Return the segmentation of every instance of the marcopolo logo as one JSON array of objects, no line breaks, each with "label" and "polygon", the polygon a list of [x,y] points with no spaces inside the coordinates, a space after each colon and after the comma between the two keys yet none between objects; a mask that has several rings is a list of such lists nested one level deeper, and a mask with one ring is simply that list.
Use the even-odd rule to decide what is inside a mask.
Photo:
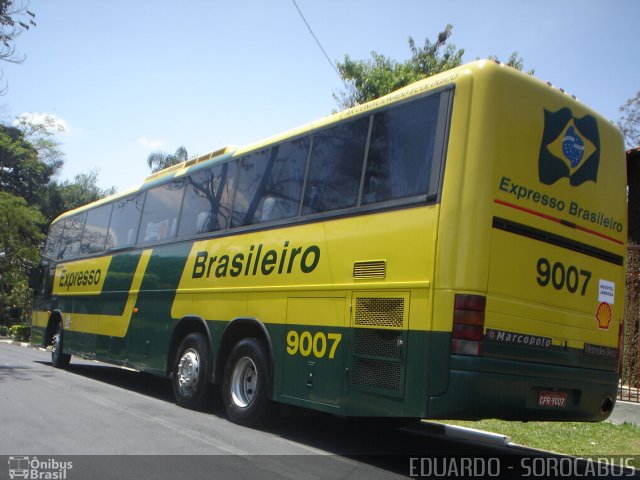
[{"label": "marcopolo logo", "polygon": [[544,128],[539,157],[539,178],[542,183],[550,185],[567,176],[572,186],[577,186],[587,181],[597,182],[598,169],[600,158],[600,142],[596,118],[590,115],[579,118],[575,118],[569,108],[563,108],[555,112],[544,110]]}]

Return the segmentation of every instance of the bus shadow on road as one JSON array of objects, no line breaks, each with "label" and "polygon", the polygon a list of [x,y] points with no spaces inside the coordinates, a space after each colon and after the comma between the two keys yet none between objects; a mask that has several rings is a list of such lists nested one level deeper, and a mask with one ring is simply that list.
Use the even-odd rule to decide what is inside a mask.
[{"label": "bus shadow on road", "polygon": [[[435,456],[439,457],[519,454],[507,448],[496,448],[448,439],[444,434],[444,428],[425,422],[415,423],[405,428],[393,428],[388,422],[378,419],[345,419],[333,415],[281,404],[279,416],[269,425],[259,430],[308,447],[314,451],[350,458],[385,470],[406,475],[413,457]],[[118,367],[78,360],[71,363],[67,372],[173,404],[174,400],[170,379]],[[210,390],[210,400],[201,412],[226,420],[218,387]],[[49,366],[51,362],[36,362]]]},{"label": "bus shadow on road", "polygon": [[[170,379],[122,367],[103,364],[98,362],[92,363],[88,361],[74,359],[66,369],[67,372],[104,383],[170,403],[175,403]],[[217,400],[217,389],[212,387],[208,393],[210,400],[202,411],[224,417],[224,412],[221,402]],[[38,361],[42,365],[51,366],[51,362]]]}]

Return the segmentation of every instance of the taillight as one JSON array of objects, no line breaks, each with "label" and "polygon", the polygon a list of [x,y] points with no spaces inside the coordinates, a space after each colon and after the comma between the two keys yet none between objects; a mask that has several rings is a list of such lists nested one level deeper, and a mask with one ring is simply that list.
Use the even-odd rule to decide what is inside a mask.
[{"label": "taillight", "polygon": [[455,294],[451,352],[455,354],[470,355],[478,356],[482,354],[482,345],[485,317],[486,301],[486,297],[478,295]]}]

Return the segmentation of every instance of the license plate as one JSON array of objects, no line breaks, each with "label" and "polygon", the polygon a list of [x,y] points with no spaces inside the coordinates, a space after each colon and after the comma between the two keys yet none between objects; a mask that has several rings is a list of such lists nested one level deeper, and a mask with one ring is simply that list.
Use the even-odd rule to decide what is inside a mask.
[{"label": "license plate", "polygon": [[538,405],[542,407],[565,408],[567,404],[567,392],[549,391],[540,390],[538,397]]}]

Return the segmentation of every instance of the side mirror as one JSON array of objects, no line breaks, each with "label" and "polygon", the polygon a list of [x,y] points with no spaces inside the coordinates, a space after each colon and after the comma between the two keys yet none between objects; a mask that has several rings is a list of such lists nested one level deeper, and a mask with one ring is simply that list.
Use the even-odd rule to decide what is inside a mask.
[{"label": "side mirror", "polygon": [[29,274],[29,288],[36,291],[40,290],[42,283],[42,276],[43,270],[41,266],[37,266],[32,268]]}]

